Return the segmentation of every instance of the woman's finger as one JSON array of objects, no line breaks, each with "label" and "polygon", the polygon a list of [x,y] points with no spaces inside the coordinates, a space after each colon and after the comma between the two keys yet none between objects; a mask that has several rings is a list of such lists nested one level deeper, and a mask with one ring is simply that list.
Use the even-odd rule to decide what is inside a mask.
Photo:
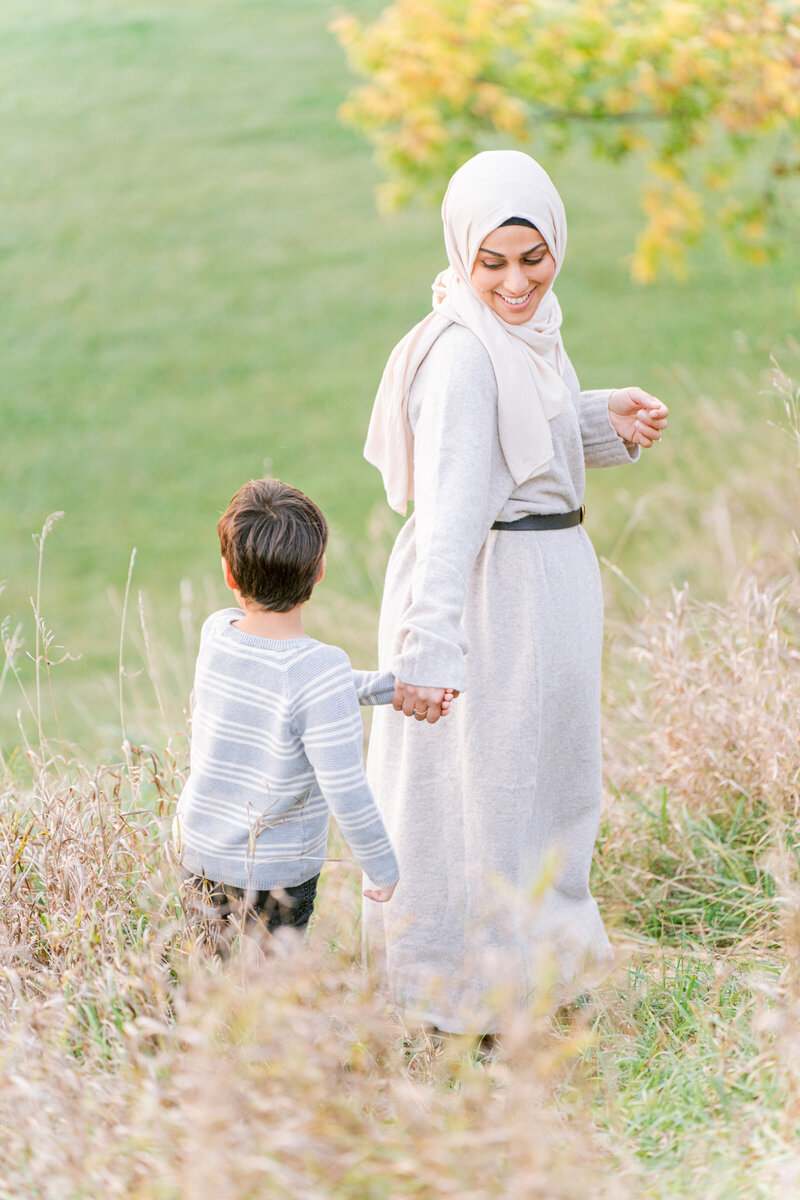
[{"label": "woman's finger", "polygon": [[653,441],[661,440],[661,432],[656,428],[650,425],[637,421],[636,426],[637,432]]},{"label": "woman's finger", "polygon": [[668,407],[658,398],[638,387],[633,386],[619,390],[611,395],[612,401],[614,395],[624,394],[630,403],[647,412],[648,416],[660,419],[668,417],[669,413]]},{"label": "woman's finger", "polygon": [[636,398],[649,417],[660,419],[668,417],[669,411],[667,407],[662,401],[646,392],[642,392]]}]

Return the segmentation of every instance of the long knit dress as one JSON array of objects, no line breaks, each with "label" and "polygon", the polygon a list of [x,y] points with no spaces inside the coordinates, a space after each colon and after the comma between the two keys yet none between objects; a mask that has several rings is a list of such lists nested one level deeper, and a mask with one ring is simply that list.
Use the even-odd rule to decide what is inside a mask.
[{"label": "long knit dress", "polygon": [[608,391],[582,393],[570,363],[564,373],[572,401],[551,423],[555,454],[545,473],[517,486],[507,469],[498,438],[496,382],[488,354],[475,334],[453,324],[438,339],[415,376],[407,411],[414,436],[415,511],[400,531],[388,565],[379,631],[379,664],[407,684],[462,689],[448,717],[430,727],[386,707],[375,712],[370,742],[367,773],[400,862],[400,883],[389,905],[365,901],[365,940],[369,954],[384,963],[391,994],[420,1019],[452,1032],[496,1029],[507,1003],[524,1001],[545,975],[568,982],[586,958],[604,958],[609,944],[587,882],[601,801],[600,675],[603,609],[597,559],[584,527],[530,532],[491,530],[494,521],[577,509],[583,502],[585,467],[629,463],[639,452],[616,435],[608,419]]}]

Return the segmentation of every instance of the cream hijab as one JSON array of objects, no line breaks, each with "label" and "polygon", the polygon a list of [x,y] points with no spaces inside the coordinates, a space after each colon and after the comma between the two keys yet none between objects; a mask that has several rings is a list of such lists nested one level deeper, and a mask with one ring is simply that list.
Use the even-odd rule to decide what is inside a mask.
[{"label": "cream hijab", "polygon": [[498,422],[500,443],[509,471],[517,485],[543,471],[554,454],[548,422],[566,407],[570,393],[561,378],[565,357],[560,335],[561,309],[551,288],[543,296],[531,320],[517,327],[507,323],[480,298],[469,278],[483,238],[511,217],[525,218],[537,228],[554,258],[557,276],[564,259],[567,238],[565,209],[549,176],[535,160],[519,151],[486,151],[470,159],[452,176],[441,208],[449,267],[434,280],[432,311],[396,345],[386,365],[373,408],[364,454],[381,472],[390,506],[402,514],[413,497],[413,439],[407,415],[408,395],[418,368],[440,334],[453,323],[466,326],[478,337],[489,353],[498,386]]}]

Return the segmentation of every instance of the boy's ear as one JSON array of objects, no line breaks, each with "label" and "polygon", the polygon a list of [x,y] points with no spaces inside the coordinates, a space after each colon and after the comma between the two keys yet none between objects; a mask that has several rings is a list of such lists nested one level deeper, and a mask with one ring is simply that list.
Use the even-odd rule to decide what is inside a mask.
[{"label": "boy's ear", "polygon": [[323,554],[320,567],[319,572],[315,581],[315,586],[321,582],[324,577],[326,568],[326,556]]},{"label": "boy's ear", "polygon": [[236,582],[233,576],[229,565],[226,559],[223,556],[221,560],[222,566],[223,577],[226,585],[230,590],[234,591],[238,590]]}]

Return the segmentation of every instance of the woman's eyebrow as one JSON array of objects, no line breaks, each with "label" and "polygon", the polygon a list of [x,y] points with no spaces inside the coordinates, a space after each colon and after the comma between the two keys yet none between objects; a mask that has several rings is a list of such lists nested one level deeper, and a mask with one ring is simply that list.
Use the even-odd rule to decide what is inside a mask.
[{"label": "woman's eyebrow", "polygon": [[[519,257],[526,257],[541,249],[546,249],[547,247],[546,243],[542,241],[534,246],[530,249],[523,252]],[[487,247],[480,247],[479,252],[492,255],[499,258],[505,258],[506,256]]]}]

